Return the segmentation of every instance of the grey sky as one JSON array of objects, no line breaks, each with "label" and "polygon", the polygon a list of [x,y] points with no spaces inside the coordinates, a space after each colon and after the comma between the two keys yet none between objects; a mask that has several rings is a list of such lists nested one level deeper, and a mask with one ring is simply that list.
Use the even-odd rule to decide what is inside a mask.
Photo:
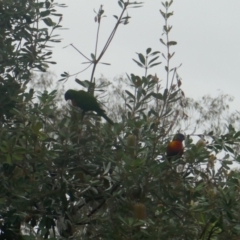
[{"label": "grey sky", "polygon": [[[181,63],[183,64],[179,71],[183,84],[183,89],[186,95],[191,97],[198,96],[205,94],[211,94],[215,96],[219,90],[235,97],[235,108],[239,107],[236,102],[240,101],[239,91],[240,61],[240,29],[239,25],[240,21],[240,0],[175,0],[170,10],[174,11],[174,16],[169,19],[169,23],[173,26],[170,36],[171,40],[176,40],[179,44],[171,49],[176,52],[172,63],[172,67],[177,66]],[[64,14],[62,25],[70,30],[58,31],[63,39],[61,43],[57,45],[54,51],[54,59],[59,63],[51,68],[57,75],[59,80],[61,72],[65,71],[72,73],[78,72],[86,66],[80,64],[85,61],[74,49],[70,47],[63,49],[63,47],[72,43],[86,55],[90,56],[94,51],[95,40],[97,25],[94,21],[94,14],[93,9],[98,10],[100,3],[104,5],[105,14],[107,17],[103,19],[100,32],[100,42],[99,49],[102,47],[110,33],[116,21],[111,15],[119,15],[121,10],[118,5],[116,0],[70,0],[66,1],[60,0],[58,2],[67,4],[68,8],[58,10]],[[164,46],[158,41],[162,33],[163,19],[160,15],[159,10],[163,8],[160,0],[146,0],[142,8],[134,9],[129,9],[128,13],[132,17],[128,25],[121,25],[107,53],[103,58],[103,62],[111,63],[111,66],[99,65],[95,76],[98,77],[102,74],[106,77],[110,79],[120,74],[129,73],[133,73],[137,75],[144,75],[144,71],[135,64],[131,59],[137,57],[135,52],[140,52],[145,53],[146,48],[150,47],[154,50],[165,51]],[[148,72],[153,74],[157,73],[164,84],[165,74],[163,70],[164,59],[161,59],[162,63]],[[90,79],[91,68],[87,71],[78,75],[78,79]],[[65,84],[78,87],[74,83],[74,77]]]}]

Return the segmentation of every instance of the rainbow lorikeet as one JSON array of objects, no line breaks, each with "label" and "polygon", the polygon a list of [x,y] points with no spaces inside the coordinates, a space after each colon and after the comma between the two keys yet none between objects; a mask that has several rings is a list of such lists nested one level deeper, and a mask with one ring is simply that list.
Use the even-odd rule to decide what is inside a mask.
[{"label": "rainbow lorikeet", "polygon": [[179,133],[177,133],[174,137],[172,141],[170,142],[169,143],[167,147],[167,157],[169,160],[173,157],[181,157],[183,153],[184,150],[182,142],[185,140],[185,136],[183,134]]},{"label": "rainbow lorikeet", "polygon": [[110,124],[114,124],[114,122],[109,118],[107,116],[105,112],[100,106],[96,98],[89,93],[82,90],[78,91],[70,89],[66,91],[65,96],[65,101],[70,100],[72,101],[72,105],[81,108],[83,112],[83,117],[86,111],[94,111],[100,116],[101,116],[107,120]]}]

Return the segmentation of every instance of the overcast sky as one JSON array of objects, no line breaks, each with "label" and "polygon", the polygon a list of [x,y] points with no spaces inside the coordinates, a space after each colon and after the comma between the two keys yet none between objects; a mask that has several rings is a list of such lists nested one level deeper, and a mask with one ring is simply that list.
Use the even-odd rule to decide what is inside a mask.
[{"label": "overcast sky", "polygon": [[[178,71],[182,79],[184,93],[190,97],[199,97],[205,94],[210,94],[215,96],[221,91],[227,94],[233,95],[235,98],[234,108],[237,110],[240,99],[240,83],[239,79],[240,75],[240,25],[240,0],[175,0],[170,9],[174,12],[174,16],[169,19],[169,24],[173,26],[170,36],[171,40],[177,41],[177,45],[171,49],[176,52],[172,63],[172,67],[177,66],[182,63],[182,67]],[[99,49],[102,47],[109,35],[114,25],[116,20],[112,15],[119,15],[121,11],[116,0],[70,0],[66,1],[62,0],[58,0],[58,2],[67,4],[67,8],[58,10],[63,14],[62,26],[69,30],[58,31],[62,38],[62,42],[55,47],[54,54],[54,60],[57,61],[57,65],[51,67],[59,80],[61,72],[65,71],[72,73],[82,70],[86,65],[80,65],[86,60],[71,47],[62,48],[72,43],[87,56],[94,52],[97,25],[94,21],[95,14],[93,10],[98,10],[101,3],[107,17],[103,19],[100,31],[100,42]],[[135,52],[140,52],[145,53],[146,48],[150,47],[154,50],[165,51],[164,46],[160,43],[159,39],[162,33],[163,19],[158,10],[163,8],[160,0],[145,0],[142,8],[133,9],[129,9],[128,13],[131,17],[129,25],[121,25],[116,34],[110,47],[102,60],[111,64],[111,66],[99,65],[95,76],[98,77],[102,74],[110,80],[118,75],[127,73],[129,74],[133,73],[140,76],[144,75],[144,71],[137,66],[131,59],[137,57]],[[165,72],[163,71],[164,59],[161,59],[163,64],[151,69],[149,73],[153,74],[157,73],[160,79],[165,80]],[[82,80],[90,78],[91,68],[77,77]],[[77,87],[80,85],[74,84],[74,77],[66,83],[66,88],[70,87]]]}]

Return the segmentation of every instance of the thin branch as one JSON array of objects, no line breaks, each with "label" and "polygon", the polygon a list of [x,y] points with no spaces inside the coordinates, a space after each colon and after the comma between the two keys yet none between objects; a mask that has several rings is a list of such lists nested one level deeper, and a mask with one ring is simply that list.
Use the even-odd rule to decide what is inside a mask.
[{"label": "thin branch", "polygon": [[92,83],[94,78],[94,74],[96,69],[96,67],[99,61],[100,61],[104,54],[107,50],[117,30],[117,29],[121,22],[122,18],[123,15],[126,10],[127,6],[128,5],[124,5],[124,7],[120,16],[118,19],[118,20],[115,26],[108,39],[99,56],[94,62],[93,64],[94,64],[91,76],[90,82]]},{"label": "thin branch", "polygon": [[90,62],[91,62],[93,61],[86,56],[72,44],[69,45],[71,46],[85,58]]}]

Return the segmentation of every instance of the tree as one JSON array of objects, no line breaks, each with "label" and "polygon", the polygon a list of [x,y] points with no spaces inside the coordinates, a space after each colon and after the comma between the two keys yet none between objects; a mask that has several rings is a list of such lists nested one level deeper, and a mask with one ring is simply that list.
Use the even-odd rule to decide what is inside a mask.
[{"label": "tree", "polygon": [[[47,104],[38,106],[32,102],[34,95],[34,89],[27,89],[27,84],[31,79],[33,71],[46,71],[48,64],[54,63],[50,61],[52,52],[47,44],[50,42],[59,42],[58,37],[52,35],[55,29],[60,28],[61,14],[56,12],[57,4],[49,1],[37,1],[33,0],[15,1],[7,1],[3,0],[0,4],[0,58],[1,62],[0,67],[0,104],[1,138],[0,142],[1,170],[1,209],[0,214],[1,218],[0,233],[0,239],[22,239],[21,230],[24,220],[28,213],[33,211],[32,207],[35,201],[34,198],[38,198],[39,190],[42,187],[34,181],[34,175],[41,163],[36,162],[40,157],[40,147],[39,138],[44,137],[40,132],[42,126],[41,119],[44,111],[46,112]],[[52,19],[57,17],[58,21],[56,24]],[[50,143],[50,141],[45,139],[44,141]]]},{"label": "tree", "polygon": [[[194,144],[191,135],[187,136],[185,143],[185,152],[181,158],[170,162],[165,157],[167,143],[175,132],[185,130],[188,112],[191,106],[181,87],[181,79],[178,73],[178,67],[171,67],[172,48],[178,43],[170,39],[171,26],[167,23],[173,14],[169,11],[173,1],[166,1],[160,11],[164,21],[163,31],[165,38],[159,39],[167,53],[163,53],[147,48],[144,54],[138,53],[134,62],[144,69],[144,76],[129,73],[126,80],[129,86],[117,89],[119,104],[113,115],[116,125],[101,122],[99,117],[88,112],[82,120],[81,111],[73,107],[60,106],[56,89],[49,92],[43,83],[47,83],[49,75],[41,75],[39,79],[42,84],[38,92],[22,87],[29,86],[32,67],[44,70],[44,63],[35,63],[28,58],[19,60],[22,69],[27,75],[23,82],[11,71],[12,77],[18,84],[13,103],[5,107],[2,117],[0,148],[1,170],[1,211],[0,239],[32,239],[37,238],[50,239],[206,239],[237,239],[240,234],[239,216],[238,212],[239,206],[239,172],[228,167],[234,161],[239,161],[238,151],[235,147],[239,145],[240,132],[231,125],[223,132],[208,132],[209,128],[202,129],[201,135],[208,138],[208,142],[201,142]],[[103,57],[118,27],[122,24],[127,24],[130,18],[125,11],[130,7],[140,7],[141,3],[119,0],[121,12],[116,18],[116,24],[105,46],[98,56],[96,52],[89,61],[89,66],[93,67],[89,80],[74,79],[79,85],[102,101],[110,84],[103,79],[96,80],[94,75],[97,65]],[[152,67],[160,65],[159,57],[163,59],[167,80],[163,82],[149,72]],[[33,14],[38,14],[43,10],[36,8],[44,6],[48,9],[53,5],[47,1],[42,5],[31,1],[25,6],[34,6]],[[96,23],[100,26],[104,11],[102,5],[96,17]],[[15,68],[15,64],[4,67],[2,76],[8,78],[7,71]],[[200,124],[206,114],[199,104]],[[71,74],[63,73],[61,81],[70,78]],[[45,14],[55,12],[47,10],[39,16],[45,19]],[[13,9],[15,3],[7,2]],[[32,16],[32,21],[41,19]],[[34,81],[31,88],[37,88]],[[217,154],[223,151],[224,157]],[[47,25],[51,20],[44,20]]]}]

